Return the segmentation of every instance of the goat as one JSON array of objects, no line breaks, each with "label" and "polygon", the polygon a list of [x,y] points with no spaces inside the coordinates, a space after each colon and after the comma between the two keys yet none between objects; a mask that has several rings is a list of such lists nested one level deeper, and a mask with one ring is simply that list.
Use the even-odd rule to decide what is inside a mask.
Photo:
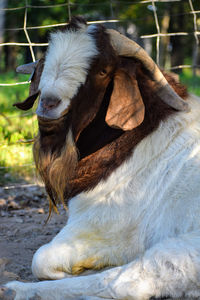
[{"label": "goat", "polygon": [[[51,207],[55,207],[60,200],[69,207],[69,217],[66,225],[51,242],[38,249],[33,257],[32,270],[36,277],[47,281],[32,283],[10,282],[6,287],[16,292],[16,299],[58,299],[148,299],[152,297],[200,297],[200,187],[199,183],[200,151],[200,100],[196,97],[188,94],[185,88],[168,74],[163,75],[159,69],[143,49],[134,42],[113,30],[107,30],[101,25],[88,25],[80,18],[73,18],[70,24],[63,30],[52,34],[45,59],[34,64],[30,95],[24,102],[15,104],[19,109],[29,109],[40,95],[37,109],[39,133],[34,145],[34,157],[37,168],[45,184]],[[74,276],[94,269],[98,273],[82,276]]]}]

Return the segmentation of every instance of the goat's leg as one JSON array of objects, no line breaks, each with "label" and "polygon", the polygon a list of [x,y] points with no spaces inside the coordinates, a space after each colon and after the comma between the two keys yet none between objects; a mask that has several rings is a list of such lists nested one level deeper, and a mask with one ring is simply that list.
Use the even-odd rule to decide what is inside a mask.
[{"label": "goat's leg", "polygon": [[[117,266],[117,262],[119,265],[119,253],[117,241],[116,244],[110,244],[110,239],[99,235],[94,232],[84,224],[80,224],[79,226],[71,226],[66,225],[51,242],[39,248],[34,255],[32,263],[32,271],[35,277],[39,279],[46,280],[51,279],[55,280],[73,276],[82,273],[89,273],[112,266]],[[123,253],[121,253],[121,257],[120,264],[127,262],[127,258],[123,260]],[[117,251],[118,256],[114,257]]]},{"label": "goat's leg", "polygon": [[70,278],[76,275],[82,274],[84,276],[92,273],[96,273],[98,270],[103,269],[109,268],[111,267],[108,261],[111,261],[112,255],[113,255],[111,249],[104,249],[104,245],[102,244],[95,248],[91,247],[86,247],[85,244],[87,244],[87,240],[77,240],[73,243],[62,243],[64,244],[50,243],[45,245],[39,248],[34,255],[32,262],[32,271],[35,277],[41,280],[49,279],[54,280],[66,278]]},{"label": "goat's leg", "polygon": [[70,237],[66,235],[62,241],[58,237],[48,244],[44,245],[38,249],[34,255],[32,262],[32,272],[36,278],[44,280],[49,279],[54,280],[58,279],[69,278],[73,276],[84,272],[84,275],[95,271],[110,266],[106,261],[110,261],[111,252],[111,248],[107,247],[101,242],[95,245],[91,245],[89,240],[86,238],[81,239],[76,236],[71,235]]},{"label": "goat's leg", "polygon": [[97,274],[86,276],[76,277],[53,281],[46,281],[38,283],[9,283],[8,287],[16,291],[17,295],[16,300],[30,299],[34,294],[42,299],[47,300],[55,299],[59,300],[70,299],[87,299],[87,297],[97,297],[105,299],[134,299],[141,300],[148,299],[155,296],[157,298],[167,296],[172,298],[193,299],[200,297],[200,232],[184,235],[178,238],[172,238],[155,245],[151,249],[147,250],[141,258],[121,267],[117,267]]},{"label": "goat's leg", "polygon": [[[90,300],[103,299],[95,294],[103,292],[106,288],[108,284],[111,280],[118,275],[120,268],[116,268],[109,274],[110,270],[106,271],[106,278],[102,273],[86,276],[67,278],[59,280],[49,281],[45,281],[34,283],[11,282],[6,285],[8,289],[15,292],[17,296],[12,300],[29,300],[33,299],[44,300],[78,300],[78,299],[82,300],[86,299]],[[112,297],[102,297],[108,299],[112,299]]]}]

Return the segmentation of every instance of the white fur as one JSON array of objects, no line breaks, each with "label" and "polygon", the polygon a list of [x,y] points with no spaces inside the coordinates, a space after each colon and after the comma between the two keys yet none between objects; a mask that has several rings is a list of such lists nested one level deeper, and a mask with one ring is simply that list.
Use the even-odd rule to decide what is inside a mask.
[{"label": "white fur", "polygon": [[[55,279],[59,280],[25,284],[13,282],[7,286],[17,291],[16,300],[30,299],[35,294],[46,300],[81,299],[148,299],[153,296],[159,297],[168,295],[175,298],[191,299],[200,297],[200,132],[200,100],[192,95],[189,100],[191,108],[191,113],[177,113],[170,117],[159,125],[158,129],[138,144],[129,160],[112,173],[108,180],[100,182],[96,188],[89,192],[80,194],[69,202],[69,219],[67,224],[53,240],[39,249],[34,256],[32,266],[33,272],[38,278]],[[97,274],[73,278],[65,278],[71,273],[72,267],[91,258],[102,266],[111,265],[123,265]]]},{"label": "white fur", "polygon": [[91,35],[87,33],[86,26],[80,30],[76,31],[58,32],[51,34],[51,37],[45,60],[44,70],[43,70],[39,86],[41,93],[40,99],[47,97],[53,97],[61,99],[61,103],[54,112],[50,111],[45,114],[40,101],[37,111],[38,115],[51,118],[58,118],[69,105],[71,100],[76,94],[80,86],[85,83],[89,68],[92,60],[98,53],[95,42]]}]

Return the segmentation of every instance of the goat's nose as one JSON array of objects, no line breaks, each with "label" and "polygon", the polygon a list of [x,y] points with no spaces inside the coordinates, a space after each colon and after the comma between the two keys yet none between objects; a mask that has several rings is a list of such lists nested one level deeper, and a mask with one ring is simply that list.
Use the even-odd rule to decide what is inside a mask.
[{"label": "goat's nose", "polygon": [[58,98],[49,97],[45,97],[41,99],[41,104],[44,109],[48,109],[48,110],[56,108],[60,103],[62,101]]}]

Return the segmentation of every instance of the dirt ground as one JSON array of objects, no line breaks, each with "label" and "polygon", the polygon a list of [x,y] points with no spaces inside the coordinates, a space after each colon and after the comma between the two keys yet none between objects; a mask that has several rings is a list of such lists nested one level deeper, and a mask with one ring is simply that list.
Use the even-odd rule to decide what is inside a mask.
[{"label": "dirt ground", "polygon": [[13,189],[8,189],[0,188],[0,286],[5,283],[12,280],[31,281],[36,281],[31,272],[31,263],[34,252],[42,245],[50,241],[60,230],[66,222],[67,218],[64,209],[60,209],[60,215],[53,214],[49,222],[45,225],[48,214],[48,202],[43,188],[39,186],[32,186],[24,188],[21,187]]}]

